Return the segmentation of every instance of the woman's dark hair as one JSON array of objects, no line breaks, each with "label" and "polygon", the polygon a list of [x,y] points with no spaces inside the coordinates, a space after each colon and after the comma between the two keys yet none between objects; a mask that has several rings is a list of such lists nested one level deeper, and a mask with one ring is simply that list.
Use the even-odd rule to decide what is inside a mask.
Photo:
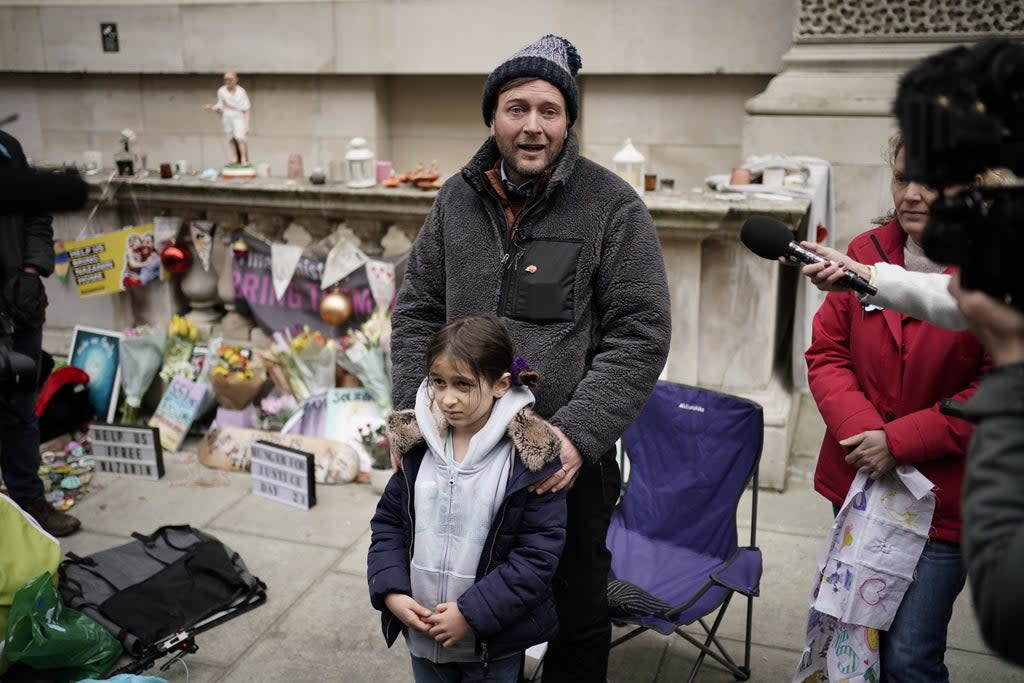
[{"label": "woman's dark hair", "polygon": [[[426,350],[425,358],[427,375],[435,360],[446,355],[464,364],[476,378],[485,380],[492,384],[498,381],[505,372],[512,372],[511,367],[517,358],[515,345],[507,328],[500,318],[492,315],[470,315],[453,320],[440,329],[433,337]],[[540,375],[535,369],[517,369],[512,378],[513,383],[533,387],[539,383]]]}]

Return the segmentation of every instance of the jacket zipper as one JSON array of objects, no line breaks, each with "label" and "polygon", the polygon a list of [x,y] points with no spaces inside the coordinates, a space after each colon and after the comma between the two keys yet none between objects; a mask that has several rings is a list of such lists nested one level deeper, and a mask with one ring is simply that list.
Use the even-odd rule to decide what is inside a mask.
[{"label": "jacket zipper", "polygon": [[407,491],[407,504],[406,513],[409,519],[410,531],[410,542],[408,550],[408,559],[411,567],[413,556],[415,537],[415,521],[413,511],[413,495],[409,477],[405,476],[404,478]]},{"label": "jacket zipper", "polygon": [[498,315],[504,315],[506,306],[514,283],[521,253],[519,249],[519,228],[527,216],[532,213],[534,209],[542,204],[546,194],[538,198],[526,207],[515,220],[508,231],[508,236],[505,240],[505,252],[501,259],[504,270],[502,287],[498,310]]},{"label": "jacket zipper", "polygon": [[[449,500],[446,515],[445,525],[448,530],[445,535],[444,547],[440,569],[442,576],[447,575],[447,560],[450,548],[450,530],[452,511],[453,494],[456,474],[452,464],[448,464],[448,483],[449,489],[448,494]],[[446,581],[442,580],[439,587],[438,604],[445,602],[447,594],[446,587]],[[442,649],[442,645],[435,640],[434,644],[435,650],[434,661],[440,661]]]}]

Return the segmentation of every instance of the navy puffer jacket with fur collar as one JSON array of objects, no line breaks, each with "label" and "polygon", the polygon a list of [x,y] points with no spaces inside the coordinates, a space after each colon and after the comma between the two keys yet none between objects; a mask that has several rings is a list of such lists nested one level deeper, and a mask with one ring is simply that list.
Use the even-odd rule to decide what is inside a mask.
[{"label": "navy puffer jacket with fur collar", "polygon": [[[558,622],[551,585],[564,544],[566,519],[565,491],[538,495],[527,489],[560,469],[558,440],[547,424],[526,408],[510,422],[508,431],[517,452],[503,504],[491,526],[477,570],[475,584],[456,601],[477,639],[479,652],[484,661],[524,650],[529,646],[551,639],[558,633]],[[415,521],[413,492],[425,448],[412,410],[393,412],[388,430],[394,447],[403,453],[401,470],[390,479],[371,522],[371,543],[368,555],[368,579],[371,604],[382,613],[382,630],[389,647],[406,627],[384,605],[388,593],[412,594],[408,567],[413,552]]]}]

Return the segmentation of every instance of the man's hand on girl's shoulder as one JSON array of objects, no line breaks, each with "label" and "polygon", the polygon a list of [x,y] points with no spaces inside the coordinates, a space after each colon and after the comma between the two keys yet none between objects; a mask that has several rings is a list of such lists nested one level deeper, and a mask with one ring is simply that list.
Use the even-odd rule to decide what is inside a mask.
[{"label": "man's hand on girl's shoulder", "polygon": [[557,492],[571,485],[583,465],[583,459],[577,448],[559,428],[553,425],[549,425],[560,440],[560,457],[562,468],[533,487],[533,491],[539,495],[551,492]]}]

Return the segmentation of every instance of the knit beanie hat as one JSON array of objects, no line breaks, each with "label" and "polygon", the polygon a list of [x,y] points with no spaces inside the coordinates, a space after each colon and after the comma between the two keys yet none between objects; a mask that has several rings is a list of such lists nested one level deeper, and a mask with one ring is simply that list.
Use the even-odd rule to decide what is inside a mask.
[{"label": "knit beanie hat", "polygon": [[549,33],[537,41],[522,48],[493,70],[486,80],[483,93],[482,110],[484,120],[487,125],[491,125],[500,89],[506,83],[515,78],[527,76],[543,79],[556,86],[562,93],[566,101],[568,125],[572,126],[578,115],[578,91],[575,78],[582,65],[581,59],[576,49],[567,39]]}]

